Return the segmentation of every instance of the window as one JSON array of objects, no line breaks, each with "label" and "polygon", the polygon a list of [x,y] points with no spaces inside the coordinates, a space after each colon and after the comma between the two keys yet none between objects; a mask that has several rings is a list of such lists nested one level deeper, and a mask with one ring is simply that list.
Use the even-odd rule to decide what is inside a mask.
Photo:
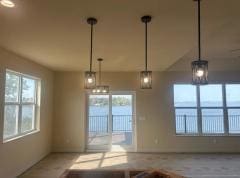
[{"label": "window", "polygon": [[197,112],[197,99],[196,95],[197,91],[195,86],[191,85],[174,85],[174,103],[176,110],[175,109],[176,119],[176,132],[180,134],[193,134],[198,133],[198,129]]},{"label": "window", "polygon": [[213,85],[208,85],[200,86],[200,106],[202,118],[202,133],[207,134],[224,134],[224,126],[223,107],[223,89],[221,84],[217,84]]},{"label": "window", "polygon": [[229,133],[234,134],[240,134],[240,84],[230,84],[226,85],[226,101],[228,117]]},{"label": "window", "polygon": [[200,103],[201,107],[222,107],[223,105],[222,87],[222,85],[216,84],[214,85],[206,85],[200,86]]},{"label": "window", "polygon": [[37,125],[37,111],[39,111],[39,96],[40,80],[33,77],[22,74],[8,70],[7,70],[6,74],[5,91],[5,95],[4,118],[4,130],[3,137],[4,141],[12,139],[32,132],[37,130],[38,126]]},{"label": "window", "polygon": [[179,134],[210,135],[219,135],[236,134],[240,134],[240,84],[213,84],[200,86],[196,86],[187,84],[174,84],[174,97],[175,117],[176,133]]},{"label": "window", "polygon": [[202,133],[207,134],[224,134],[224,121],[223,110],[221,109],[202,109]]}]

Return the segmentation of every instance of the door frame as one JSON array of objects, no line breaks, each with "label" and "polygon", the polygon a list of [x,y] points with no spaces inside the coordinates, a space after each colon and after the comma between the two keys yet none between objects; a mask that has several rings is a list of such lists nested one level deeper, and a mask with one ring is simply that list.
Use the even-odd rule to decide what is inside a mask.
[{"label": "door frame", "polygon": [[[133,127],[132,136],[132,144],[128,149],[127,147],[125,151],[130,152],[136,152],[137,150],[137,128],[136,109],[136,92],[134,91],[112,91],[107,94],[94,94],[90,92],[87,91],[85,94],[85,123],[85,127],[84,131],[85,135],[85,142],[84,140],[85,146],[85,151],[88,152],[102,152],[113,151],[113,152],[115,151],[111,150],[112,144],[112,95],[132,95],[132,129]],[[109,95],[109,133],[110,137],[109,141],[109,145],[106,151],[104,148],[103,150],[99,149],[93,150],[95,149],[88,149],[88,139],[89,135],[88,128],[89,121],[88,123],[89,109],[89,95]]]}]

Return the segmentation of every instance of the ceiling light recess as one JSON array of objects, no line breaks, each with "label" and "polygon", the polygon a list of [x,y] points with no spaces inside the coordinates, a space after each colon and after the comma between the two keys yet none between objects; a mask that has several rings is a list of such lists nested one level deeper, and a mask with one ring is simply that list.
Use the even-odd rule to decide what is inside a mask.
[{"label": "ceiling light recess", "polygon": [[9,0],[0,0],[0,3],[4,6],[10,8],[11,8],[15,7],[15,3],[13,1]]}]

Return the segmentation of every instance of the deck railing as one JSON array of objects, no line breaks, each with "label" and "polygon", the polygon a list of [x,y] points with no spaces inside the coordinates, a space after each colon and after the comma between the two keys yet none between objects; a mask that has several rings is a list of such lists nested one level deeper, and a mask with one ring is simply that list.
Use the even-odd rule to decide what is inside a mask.
[{"label": "deck railing", "polygon": [[179,133],[183,134],[188,133],[193,133],[193,134],[198,132],[198,125],[197,116],[193,115],[176,115],[176,132]]},{"label": "deck railing", "polygon": [[132,130],[132,115],[113,115],[112,118],[113,118],[112,123],[112,128],[113,132],[131,132]]},{"label": "deck railing", "polygon": [[[222,115],[202,115],[202,133],[207,134],[224,134],[224,116]],[[176,132],[180,134],[197,134],[198,132],[198,117],[195,115],[176,115]],[[233,133],[232,134],[236,133],[240,133],[240,115],[229,115],[228,118],[229,133]]]},{"label": "deck railing", "polygon": [[89,127],[89,132],[99,132],[104,133],[108,132],[108,115],[104,115],[106,116],[89,116],[89,120],[88,125],[89,123],[88,129]]},{"label": "deck railing", "polygon": [[240,132],[240,115],[231,115],[228,117],[229,123],[229,133],[234,134],[239,134]]},{"label": "deck railing", "polygon": [[[199,133],[198,128],[198,117],[195,115],[176,115],[176,132],[180,134],[195,134]],[[222,115],[203,115],[202,118],[202,133],[207,134],[223,134],[224,132],[224,116]],[[132,130],[132,115],[112,115],[112,132],[131,132]],[[107,115],[103,116],[89,116],[89,132],[100,132],[105,133],[109,131],[109,117],[110,116]],[[236,134],[240,134],[240,115],[229,115],[228,118],[228,123],[229,133]]]},{"label": "deck railing", "polygon": [[[112,132],[131,132],[132,130],[132,115],[112,115]],[[89,132],[100,132],[104,133],[108,132],[109,128],[109,116],[107,115],[103,115],[105,116],[89,116]]]}]

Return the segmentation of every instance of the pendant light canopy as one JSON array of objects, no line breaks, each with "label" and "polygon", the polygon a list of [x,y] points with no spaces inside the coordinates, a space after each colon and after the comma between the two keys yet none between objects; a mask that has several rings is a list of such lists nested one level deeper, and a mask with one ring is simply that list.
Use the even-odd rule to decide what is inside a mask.
[{"label": "pendant light canopy", "polygon": [[148,47],[147,44],[148,40],[147,35],[148,35],[147,30],[148,30],[147,26],[148,24],[151,20],[151,16],[150,16],[146,15],[148,16],[143,16],[141,19],[142,22],[145,23],[145,70],[140,72],[140,85],[141,89],[151,89],[152,87],[152,71],[148,71],[147,56],[148,58],[147,47]]},{"label": "pendant light canopy", "polygon": [[202,0],[195,0],[193,1],[197,1],[198,7],[198,60],[194,61],[191,63],[192,69],[192,83],[195,85],[201,85],[208,84],[208,61],[204,60],[201,60],[201,6],[200,1]]},{"label": "pendant light canopy", "polygon": [[103,60],[104,59],[100,58],[98,60],[97,58],[99,65],[99,82],[98,80],[99,84],[92,90],[92,93],[103,94],[109,93],[109,86],[105,85],[102,85],[101,78],[102,77],[101,72],[102,72],[101,69],[101,63]]},{"label": "pendant light canopy", "polygon": [[97,19],[91,17],[87,19],[87,23],[91,25],[91,38],[90,55],[90,70],[85,72],[85,82],[84,80],[85,85],[85,89],[91,89],[95,88],[96,84],[96,72],[93,72],[92,69],[92,61],[93,45],[93,25],[94,25],[97,23]]}]

